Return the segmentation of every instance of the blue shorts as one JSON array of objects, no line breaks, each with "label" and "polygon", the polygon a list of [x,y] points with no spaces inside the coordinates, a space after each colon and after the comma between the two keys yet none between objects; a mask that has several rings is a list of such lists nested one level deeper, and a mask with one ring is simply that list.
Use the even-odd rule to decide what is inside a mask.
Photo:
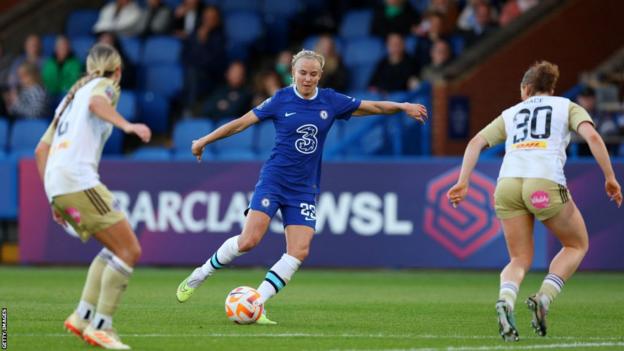
[{"label": "blue shorts", "polygon": [[289,190],[276,190],[272,187],[257,186],[252,197],[249,207],[251,209],[262,212],[273,218],[279,208],[282,215],[284,227],[291,225],[304,225],[315,229],[316,221],[316,195],[312,194],[288,191]]}]

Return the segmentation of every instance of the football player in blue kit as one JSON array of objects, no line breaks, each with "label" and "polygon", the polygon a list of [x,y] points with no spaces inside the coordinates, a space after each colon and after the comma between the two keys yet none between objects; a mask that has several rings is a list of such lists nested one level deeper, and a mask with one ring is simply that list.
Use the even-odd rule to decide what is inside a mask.
[{"label": "football player in blue kit", "polygon": [[[423,105],[385,101],[363,101],[338,93],[331,89],[317,88],[324,64],[324,57],[314,51],[302,50],[292,58],[292,71],[294,84],[278,91],[264,102],[241,117],[223,125],[200,139],[193,141],[192,152],[200,162],[206,145],[240,132],[252,125],[266,119],[271,119],[276,129],[275,145],[269,158],[262,168],[259,179],[246,214],[246,220],[241,234],[230,238],[201,266],[196,269],[180,283],[176,295],[179,302],[187,301],[204,280],[236,258],[257,246],[269,228],[270,222],[277,210],[281,210],[286,239],[286,252],[269,271],[258,289],[262,304],[285,287],[308,254],[315,229],[316,216],[315,212],[316,200],[319,190],[323,146],[328,132],[337,118],[347,120],[352,116],[394,114],[403,111],[410,117],[424,123],[427,117],[427,111]],[[275,324],[263,314],[257,322],[261,324]]]}]

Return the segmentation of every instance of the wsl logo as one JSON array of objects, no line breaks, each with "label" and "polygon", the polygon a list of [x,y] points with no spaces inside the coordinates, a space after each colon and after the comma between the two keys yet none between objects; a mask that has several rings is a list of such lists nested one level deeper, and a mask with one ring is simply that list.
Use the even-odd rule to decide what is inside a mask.
[{"label": "wsl logo", "polygon": [[446,196],[447,191],[456,182],[461,168],[457,167],[431,180],[427,185],[426,204],[424,222],[424,232],[438,242],[459,259],[465,259],[487,244],[501,232],[500,224],[495,216],[493,208],[493,195],[495,188],[495,181],[476,171],[472,173],[470,189],[466,197],[457,208],[453,208]]}]

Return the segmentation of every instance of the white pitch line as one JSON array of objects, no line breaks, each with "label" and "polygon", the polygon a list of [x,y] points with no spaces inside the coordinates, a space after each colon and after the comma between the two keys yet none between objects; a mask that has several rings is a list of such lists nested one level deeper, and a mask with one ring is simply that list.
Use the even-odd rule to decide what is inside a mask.
[{"label": "white pitch line", "polygon": [[624,347],[624,342],[578,342],[576,343],[561,343],[538,345],[533,345],[513,346],[509,345],[487,346],[446,347],[440,348],[421,348],[399,349],[332,349],[332,351],[483,351],[506,350],[536,350],[562,348],[568,349],[579,348],[589,348],[612,347]]},{"label": "white pitch line", "polygon": [[[334,334],[312,333],[224,333],[176,334],[149,333],[145,334],[120,334],[120,336],[127,337],[148,338],[146,337],[171,338],[189,337],[193,338],[204,337],[218,337],[229,338],[252,337],[281,338],[301,337],[320,338],[377,338],[400,339],[456,339],[487,340],[500,339],[500,336],[488,335],[439,335],[425,334],[413,335],[407,334],[403,335],[381,334]],[[601,337],[589,336],[585,337],[563,336],[549,336],[546,338],[538,338],[541,340],[567,340],[581,342],[588,340],[592,340],[600,342],[617,341],[624,343],[624,337]],[[45,334],[25,333],[11,333],[11,336],[20,337],[61,337],[69,335],[68,333],[49,333]],[[537,336],[530,339],[538,340]],[[506,348],[513,347],[508,345]]]}]

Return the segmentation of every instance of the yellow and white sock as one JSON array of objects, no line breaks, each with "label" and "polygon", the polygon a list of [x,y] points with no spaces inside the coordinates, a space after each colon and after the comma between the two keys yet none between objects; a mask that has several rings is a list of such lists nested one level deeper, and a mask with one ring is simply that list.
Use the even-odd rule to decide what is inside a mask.
[{"label": "yellow and white sock", "polygon": [[133,269],[119,258],[113,255],[109,261],[102,275],[101,291],[97,305],[96,315],[92,322],[93,326],[98,329],[109,329],[112,325],[112,318],[119,304],[121,297],[127,286],[129,278],[133,271]]},{"label": "yellow and white sock", "polygon": [[565,283],[565,281],[560,277],[553,273],[548,273],[545,278],[542,284],[538,293],[540,293],[542,297],[542,303],[548,306],[558,295],[561,291]]},{"label": "yellow and white sock", "polygon": [[79,304],[75,312],[83,319],[88,321],[94,318],[95,310],[95,305],[97,304],[100,293],[102,274],[112,254],[112,253],[104,247],[93,260],[89,268]]},{"label": "yellow and white sock", "polygon": [[518,285],[514,282],[510,281],[501,282],[499,293],[499,299],[506,301],[513,311],[517,297],[519,289]]}]

